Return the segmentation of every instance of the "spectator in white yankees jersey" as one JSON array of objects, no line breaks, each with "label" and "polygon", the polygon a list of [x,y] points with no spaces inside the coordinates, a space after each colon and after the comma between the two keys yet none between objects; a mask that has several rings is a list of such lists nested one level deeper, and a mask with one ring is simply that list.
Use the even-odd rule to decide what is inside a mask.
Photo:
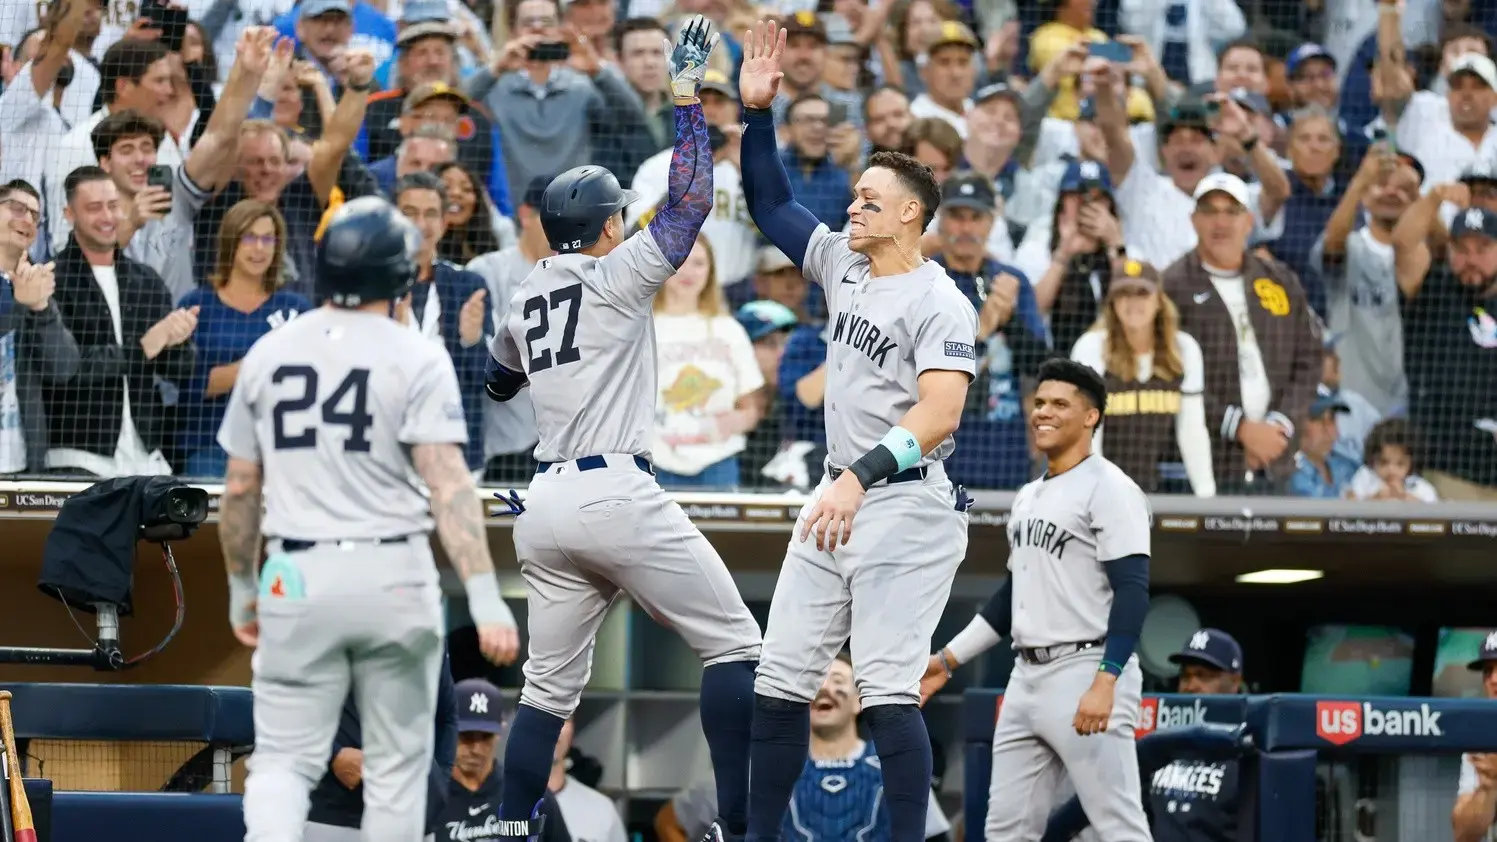
[{"label": "spectator in white yankees jersey", "polygon": [[1164,71],[1170,79],[1184,85],[1210,82],[1217,74],[1216,45],[1239,39],[1246,30],[1246,20],[1240,7],[1234,0],[1125,0],[1120,4],[1119,21],[1122,30],[1142,37],[1155,55],[1161,56]]},{"label": "spectator in white yankees jersey", "polygon": [[[1394,227],[1418,197],[1420,177],[1414,161],[1379,150],[1366,156],[1327,222],[1316,262],[1326,287],[1327,329],[1339,338],[1338,351],[1342,359],[1342,385],[1368,398],[1382,415],[1403,411],[1408,402],[1408,384],[1404,372],[1404,340],[1400,298],[1402,285],[1395,264]],[[1358,220],[1365,219],[1365,226],[1355,229]]]},{"label": "spectator in white yankees jersey", "polygon": [[[1179,105],[1159,125],[1159,154],[1163,172],[1154,172],[1138,156],[1120,101],[1100,94],[1096,98],[1097,123],[1107,141],[1108,163],[1117,191],[1117,201],[1124,221],[1126,242],[1138,259],[1165,267],[1196,246],[1196,234],[1189,221],[1196,205],[1193,195],[1204,177],[1218,168],[1224,156],[1247,155],[1258,182],[1247,188],[1248,220],[1264,228],[1275,220],[1289,194],[1289,183],[1269,145],[1260,138],[1247,112],[1227,95],[1214,93],[1206,103],[1216,103],[1215,117],[1204,107]],[[1113,90],[1113,66],[1093,66],[1098,91]]]},{"label": "spectator in white yankees jersey", "polygon": [[[178,98],[191,93],[178,91],[173,80],[173,55],[158,41],[126,39],[111,46],[99,63],[103,108],[72,128],[47,155],[46,184],[45,188],[47,225],[53,248],[59,250],[66,244],[71,226],[64,213],[67,201],[64,185],[68,175],[78,167],[97,164],[91,131],[113,111],[134,110],[156,119],[169,127]],[[180,166],[184,159],[179,139],[168,131],[157,150],[158,163],[174,167]]]},{"label": "spectator in white yankees jersey", "polygon": [[[967,117],[970,130],[963,148],[965,167],[986,177],[1002,199],[1001,214],[1005,219],[1026,226],[1048,213],[1054,204],[1058,183],[1066,165],[1060,161],[1048,162],[1038,167],[1029,166],[1039,134],[1038,129],[1026,134],[1023,116],[1026,107],[1020,92],[1003,82],[982,87],[975,93]],[[997,230],[1008,226],[994,226]]]},{"label": "spectator in white yankees jersey", "polygon": [[88,118],[99,86],[97,69],[88,59],[70,48],[91,12],[97,18],[97,8],[88,3],[67,4],[67,15],[51,22],[53,30],[35,29],[21,41],[3,67],[4,92],[0,94],[0,134],[3,138],[3,152],[0,156],[0,181],[22,180],[40,186],[47,169],[47,160],[71,126]]},{"label": "spectator in white yankees jersey", "polygon": [[[507,322],[514,291],[540,260],[553,254],[539,219],[539,206],[552,176],[542,175],[532,180],[516,209],[519,234],[515,245],[478,257],[466,265],[467,270],[484,278],[489,293],[494,333],[500,331]],[[533,403],[528,390],[523,390],[508,402],[484,401],[483,483],[510,486],[529,482],[536,470],[533,450],[538,441]]]},{"label": "spectator in white yankees jersey", "polygon": [[[714,171],[714,202],[711,214],[703,225],[702,234],[712,240],[717,276],[728,289],[753,274],[760,235],[750,219],[743,194],[740,158],[741,121],[738,88],[721,72],[709,69],[705,74],[699,95],[713,141]],[[645,225],[645,217],[666,197],[672,149],[665,148],[639,166],[630,186],[641,198],[625,209],[626,226]]]},{"label": "spectator in white yankees jersey", "polygon": [[1482,52],[1467,52],[1443,58],[1441,75],[1449,89],[1444,94],[1414,90],[1414,73],[1404,58],[1399,27],[1399,14],[1397,6],[1381,5],[1378,35],[1380,61],[1373,74],[1373,97],[1385,116],[1397,121],[1395,133],[1398,148],[1415,156],[1426,165],[1428,183],[1448,183],[1477,161],[1497,161],[1497,131],[1492,124],[1492,113],[1497,104],[1497,65]]},{"label": "spectator in white yankees jersey", "polygon": [[[1451,816],[1455,842],[1485,842],[1497,836],[1497,753],[1467,753],[1462,755],[1457,795]],[[1487,635],[1476,659],[1469,663],[1468,668],[1472,671],[1481,673],[1483,695],[1489,699],[1497,698],[1497,631]]]},{"label": "spectator in white yankees jersey", "polygon": [[1198,244],[1163,273],[1164,289],[1181,314],[1180,328],[1196,339],[1204,354],[1206,423],[1218,437],[1212,451],[1218,490],[1224,493],[1275,493],[1290,478],[1294,419],[1302,417],[1315,397],[1321,373],[1322,343],[1319,324],[1294,273],[1280,262],[1262,259],[1247,249],[1253,225],[1251,191],[1238,177],[1217,172],[1198,182],[1191,218]]},{"label": "spectator in white yankees jersey", "polygon": [[575,721],[569,718],[564,724],[558,737],[547,790],[553,795],[566,824],[568,833],[581,842],[628,842],[622,818],[612,800],[569,774],[569,755],[575,732]]},{"label": "spectator in white yankees jersey", "polygon": [[698,487],[730,490],[739,484],[738,456],[746,446],[745,435],[757,425],[765,410],[764,384],[749,337],[728,309],[716,277],[710,241],[700,236],[683,266],[665,283],[653,304],[658,366],[657,424],[651,449],[660,483],[666,487]]}]

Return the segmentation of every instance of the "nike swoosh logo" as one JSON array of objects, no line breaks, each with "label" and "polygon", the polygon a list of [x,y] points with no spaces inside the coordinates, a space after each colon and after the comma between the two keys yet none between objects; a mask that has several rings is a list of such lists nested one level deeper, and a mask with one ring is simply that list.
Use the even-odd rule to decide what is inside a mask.
[{"label": "nike swoosh logo", "polygon": [[841,282],[843,284],[855,285],[856,282],[848,278],[844,278]]},{"label": "nike swoosh logo", "polygon": [[468,808],[469,817],[475,817],[484,811],[490,806],[486,803],[485,803],[477,807],[472,807]]},{"label": "nike swoosh logo", "polygon": [[1211,292],[1201,292],[1203,293],[1198,293],[1193,296],[1193,301],[1197,304],[1205,304],[1211,297]]}]

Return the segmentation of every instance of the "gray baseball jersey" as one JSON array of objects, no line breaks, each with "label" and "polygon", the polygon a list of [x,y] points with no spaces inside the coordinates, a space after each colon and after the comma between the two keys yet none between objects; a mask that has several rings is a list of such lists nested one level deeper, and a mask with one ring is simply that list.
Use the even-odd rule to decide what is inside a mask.
[{"label": "gray baseball jersey", "polygon": [[1146,495],[1120,468],[1096,453],[1060,475],[1042,477],[1023,486],[1014,497],[1007,531],[1011,549],[1008,564],[1013,583],[1012,642],[1018,648],[1034,648],[1104,639],[1113,595],[1103,564],[1126,556],[1150,553],[1151,512]]},{"label": "gray baseball jersey", "polygon": [[656,346],[651,309],[654,294],[675,271],[646,227],[602,258],[571,253],[543,259],[523,281],[510,302],[508,324],[491,340],[491,353],[504,367],[527,373],[539,439],[534,458],[546,463],[604,454],[649,455],[649,441],[654,427],[657,373]]},{"label": "gray baseball jersey", "polygon": [[447,351],[382,315],[324,307],[302,315],[258,340],[244,357],[217,439],[228,455],[263,465],[266,512],[262,529],[267,536],[317,541],[385,538],[427,532],[432,528],[427,491],[410,461],[409,446],[421,444],[465,444],[467,435],[457,376]]},{"label": "gray baseball jersey", "polygon": [[[909,274],[871,278],[868,258],[849,249],[848,236],[821,225],[811,234],[803,264],[804,277],[823,286],[829,315],[825,412],[830,462],[846,466],[876,446],[918,400],[918,375],[928,370],[951,370],[975,375],[976,310],[936,262],[927,260]],[[920,461],[921,466],[947,458],[955,448],[950,436]]]}]

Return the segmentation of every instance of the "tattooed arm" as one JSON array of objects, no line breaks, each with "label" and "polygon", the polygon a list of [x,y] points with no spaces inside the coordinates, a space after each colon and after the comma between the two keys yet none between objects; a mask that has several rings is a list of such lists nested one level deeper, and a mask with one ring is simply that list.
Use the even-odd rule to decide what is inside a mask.
[{"label": "tattooed arm", "polygon": [[467,594],[469,612],[481,632],[485,626],[515,627],[514,617],[500,595],[488,544],[483,509],[460,444],[416,444],[411,451],[413,465],[430,490],[430,507],[439,537],[450,562],[462,581]]},{"label": "tattooed arm", "polygon": [[229,606],[231,626],[237,630],[253,624],[256,618],[255,603],[258,587],[258,565],[261,543],[262,499],[262,474],[260,465],[248,460],[231,457],[228,461],[223,494],[220,499],[218,532],[229,585]]},{"label": "tattooed arm", "polygon": [[712,210],[714,185],[713,176],[714,164],[704,112],[699,100],[677,98],[675,108],[676,139],[671,161],[667,200],[647,225],[649,232],[672,267],[677,268],[684,264],[696,241],[701,228]]}]

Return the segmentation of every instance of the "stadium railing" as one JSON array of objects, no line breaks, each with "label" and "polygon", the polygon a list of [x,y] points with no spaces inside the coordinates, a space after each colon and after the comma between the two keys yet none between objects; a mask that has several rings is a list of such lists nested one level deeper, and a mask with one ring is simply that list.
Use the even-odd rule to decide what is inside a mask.
[{"label": "stadium railing", "polygon": [[[1158,731],[1207,723],[1244,726],[1252,742],[1242,757],[1237,842],[1366,842],[1370,840],[1450,840],[1450,812],[1457,788],[1460,753],[1497,750],[1497,701],[1485,699],[1325,696],[1296,694],[1204,696],[1161,694],[1144,696],[1137,735],[1140,739]],[[1002,709],[1003,689],[972,689],[964,695],[964,824],[966,842],[979,842],[986,813],[993,730]]]}]

